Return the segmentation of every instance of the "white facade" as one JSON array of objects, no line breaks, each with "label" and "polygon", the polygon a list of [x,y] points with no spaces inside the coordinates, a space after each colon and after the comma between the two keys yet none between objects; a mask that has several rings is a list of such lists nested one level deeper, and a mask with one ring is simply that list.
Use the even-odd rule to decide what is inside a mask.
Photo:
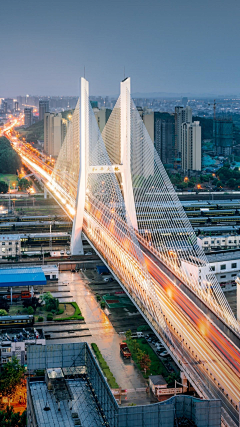
[{"label": "white facade", "polygon": [[181,140],[182,136],[181,131],[181,125],[184,123],[189,122],[187,123],[192,123],[192,109],[188,106],[184,108],[177,106],[179,107],[175,107],[175,135],[176,133],[175,142],[175,147],[177,152],[177,156],[181,156],[182,145]]},{"label": "white facade", "polygon": [[0,344],[0,361],[1,365],[5,364],[10,361],[11,361],[13,357],[16,357],[21,365],[25,365],[27,360],[27,346],[33,344],[42,345],[46,345],[46,341],[45,338],[41,338],[43,339],[39,339],[20,341],[16,342],[8,341],[2,341]]},{"label": "white facade", "polygon": [[12,234],[14,235],[0,235],[0,259],[4,257],[10,256],[15,257],[20,255],[21,253],[21,239],[20,235],[16,235]]},{"label": "white facade", "polygon": [[42,265],[41,267],[45,276],[47,280],[58,280],[58,275],[59,271],[58,270],[58,266],[56,265]]},{"label": "white facade", "polygon": [[199,286],[206,288],[208,287],[207,280],[211,270],[210,269],[208,264],[200,266],[192,262],[185,261],[181,261],[181,265],[183,270],[191,281],[192,280],[199,282]]},{"label": "white facade", "polygon": [[44,114],[44,150],[47,154],[52,156],[57,157],[60,151],[67,130],[68,122],[66,119],[63,119],[61,113],[56,114],[48,112]]},{"label": "white facade", "polygon": [[240,247],[240,236],[238,235],[220,235],[216,236],[205,236],[203,237],[199,236],[203,250],[218,249],[234,249]]},{"label": "white facade", "polygon": [[199,122],[195,122],[191,123],[183,123],[181,126],[181,144],[182,144],[181,148],[182,168],[184,172],[193,171],[201,171],[201,128]]},{"label": "white facade", "polygon": [[224,292],[225,291],[236,289],[236,284],[235,279],[236,281],[237,276],[240,272],[240,255],[239,250],[235,252],[230,252],[216,254],[212,254],[208,255],[208,259],[211,271],[216,275],[216,277],[222,288]]}]

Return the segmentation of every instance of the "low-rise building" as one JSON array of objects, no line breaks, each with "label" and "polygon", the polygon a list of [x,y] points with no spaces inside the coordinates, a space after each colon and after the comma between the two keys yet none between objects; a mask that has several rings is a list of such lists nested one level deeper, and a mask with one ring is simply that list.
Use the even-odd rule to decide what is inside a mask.
[{"label": "low-rise building", "polygon": [[229,252],[224,252],[211,254],[207,255],[210,266],[211,271],[215,274],[223,290],[224,291],[234,289],[236,288],[236,283],[235,281],[237,276],[240,272],[240,251],[233,251]]},{"label": "low-rise building", "polygon": [[19,330],[16,330],[15,333],[5,333],[3,339],[0,343],[0,365],[6,364],[7,362],[11,361],[13,357],[16,357],[21,365],[26,365],[27,361],[27,349],[29,345],[45,345],[46,341],[42,330],[28,330],[23,336],[23,332],[19,332]]},{"label": "low-rise building", "polygon": [[19,256],[21,253],[21,239],[19,235],[15,234],[10,234],[6,235],[0,235],[0,259],[11,256],[14,257]]},{"label": "low-rise building", "polygon": [[152,375],[150,376],[149,377],[149,384],[150,388],[155,396],[157,397],[161,394],[161,390],[164,389],[166,389],[168,384],[167,383],[162,375]]},{"label": "low-rise building", "polygon": [[227,234],[225,235],[220,235],[202,236],[198,236],[201,241],[201,245],[204,251],[207,251],[217,249],[225,249],[223,250],[239,248],[240,246],[240,235],[237,235]]}]

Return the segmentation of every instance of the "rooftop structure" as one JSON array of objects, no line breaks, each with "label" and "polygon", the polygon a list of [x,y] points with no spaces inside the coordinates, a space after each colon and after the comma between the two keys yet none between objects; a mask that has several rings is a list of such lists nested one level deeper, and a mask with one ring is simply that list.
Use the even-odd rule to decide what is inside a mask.
[{"label": "rooftop structure", "polygon": [[46,284],[46,279],[41,267],[20,267],[16,268],[7,268],[1,269],[0,273],[0,287],[27,286],[33,286],[33,285],[37,286]]},{"label": "rooftop structure", "polygon": [[174,427],[175,413],[179,417],[184,416],[207,427],[220,427],[221,421],[221,402],[217,400],[205,401],[187,396],[177,396],[164,402],[149,405],[130,407],[119,407],[87,343],[72,343],[68,344],[61,344],[29,347],[27,354],[28,358],[28,370],[45,369],[45,377],[28,378],[28,399],[27,406],[28,426],[33,427],[39,426],[44,427],[72,427],[77,425],[84,427],[96,426],[119,427],[142,427],[148,425],[155,427]]}]

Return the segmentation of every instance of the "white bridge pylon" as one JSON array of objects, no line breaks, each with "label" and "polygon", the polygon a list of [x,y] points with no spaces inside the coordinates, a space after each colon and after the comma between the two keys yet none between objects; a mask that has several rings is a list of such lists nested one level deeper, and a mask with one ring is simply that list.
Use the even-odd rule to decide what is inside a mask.
[{"label": "white bridge pylon", "polygon": [[84,208],[85,204],[88,178],[88,174],[117,174],[121,176],[122,191],[127,215],[127,219],[129,227],[133,227],[136,231],[138,230],[137,219],[134,200],[131,172],[131,108],[130,85],[130,78],[124,79],[120,85],[120,116],[120,121],[121,125],[119,142],[120,146],[120,163],[111,165],[101,164],[89,165],[89,150],[90,144],[89,137],[90,133],[89,126],[90,122],[89,117],[89,83],[85,78],[81,78],[80,124],[80,163],[76,207],[76,213],[73,224],[71,244],[71,254],[76,255],[83,254],[82,237],[81,238],[83,224]]}]

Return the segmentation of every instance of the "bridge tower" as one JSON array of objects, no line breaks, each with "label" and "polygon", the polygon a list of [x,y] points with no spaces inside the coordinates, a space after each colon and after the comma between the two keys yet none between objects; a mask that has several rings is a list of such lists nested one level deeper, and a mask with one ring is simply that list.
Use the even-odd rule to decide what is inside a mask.
[{"label": "bridge tower", "polygon": [[85,78],[81,78],[81,92],[80,115],[80,163],[78,185],[76,205],[76,213],[73,224],[71,244],[71,251],[72,255],[78,255],[83,253],[82,236],[81,238],[82,230],[84,209],[86,194],[86,190],[88,173],[104,174],[110,172],[117,171],[121,174],[122,190],[126,209],[128,225],[138,230],[132,183],[131,170],[131,107],[130,84],[130,78],[124,79],[120,85],[120,115],[121,121],[120,138],[119,142],[120,146],[120,164],[114,164],[110,169],[103,165],[95,165],[94,168],[89,166],[89,122],[89,83]]}]

